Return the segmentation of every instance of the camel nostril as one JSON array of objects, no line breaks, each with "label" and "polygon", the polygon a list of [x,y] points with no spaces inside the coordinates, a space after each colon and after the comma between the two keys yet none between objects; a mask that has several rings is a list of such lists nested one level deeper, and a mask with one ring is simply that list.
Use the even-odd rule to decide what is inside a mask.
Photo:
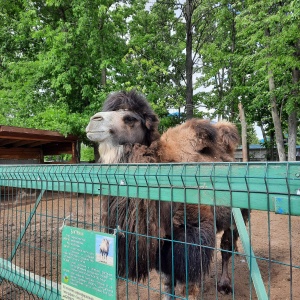
[{"label": "camel nostril", "polygon": [[93,117],[92,120],[95,121],[102,121],[103,119],[103,117],[101,116],[96,116],[98,117]]}]

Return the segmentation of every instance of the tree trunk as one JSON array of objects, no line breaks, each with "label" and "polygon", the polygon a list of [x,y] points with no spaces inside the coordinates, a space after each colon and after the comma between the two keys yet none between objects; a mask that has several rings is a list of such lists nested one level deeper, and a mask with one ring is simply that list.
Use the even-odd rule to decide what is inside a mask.
[{"label": "tree trunk", "polygon": [[[274,93],[275,89],[275,84],[273,72],[268,65],[269,68],[268,73],[268,77],[269,89],[271,96],[270,95],[271,113],[272,117],[274,126],[275,134],[275,138],[277,149],[279,161],[286,161],[286,158],[284,146],[283,136],[281,123],[277,108],[277,101],[276,97]],[[268,27],[265,31],[265,35],[269,37],[270,39],[270,30]],[[270,52],[269,56],[273,55]]]},{"label": "tree trunk", "polygon": [[274,139],[274,131],[271,131],[270,136],[270,156],[269,160],[272,161],[273,161],[277,160],[277,156],[275,156],[274,149],[274,144],[275,146]]},{"label": "tree trunk", "polygon": [[263,137],[265,149],[266,149],[266,160],[271,160],[273,150],[272,152],[272,150],[273,144],[271,148],[270,145],[270,144],[268,140],[267,141],[267,136],[264,128],[262,122],[259,122],[259,126],[260,126]]},{"label": "tree trunk", "polygon": [[[100,55],[103,60],[105,56],[104,43],[105,45],[105,40],[103,30],[105,23],[105,17],[103,16],[99,21],[99,28],[98,26],[101,43],[100,48]],[[101,83],[103,87],[105,87],[107,82],[107,73],[106,66],[103,66],[102,70],[101,68]]]},{"label": "tree trunk", "polygon": [[294,111],[288,116],[288,161],[296,161],[296,147],[297,129],[297,113],[298,112]]},{"label": "tree trunk", "polygon": [[[288,161],[296,161],[296,151],[297,131],[298,122],[297,117],[297,107],[295,107],[295,109],[289,114],[288,119]],[[293,84],[297,84],[299,82],[300,76],[300,72],[298,68],[296,68],[292,70],[292,76]],[[293,92],[294,96],[296,96],[299,94],[296,88]]]},{"label": "tree trunk", "polygon": [[275,85],[273,73],[270,69],[268,72],[269,78],[269,89],[271,93],[270,101],[271,105],[271,112],[274,125],[275,133],[276,144],[278,153],[279,161],[286,161],[286,156],[284,146],[284,145],[281,122],[278,113],[276,100],[276,96],[274,95]]},{"label": "tree trunk", "polygon": [[101,71],[101,83],[103,87],[105,87],[107,82],[106,69],[104,66],[103,69]]},{"label": "tree trunk", "polygon": [[185,20],[186,18],[186,118],[189,119],[193,118],[193,68],[192,47],[193,38],[192,35],[192,15],[193,13],[192,0],[187,0],[186,3]]},{"label": "tree trunk", "polygon": [[241,102],[239,102],[238,107],[239,111],[239,115],[241,123],[242,133],[242,154],[243,162],[247,162],[248,160],[248,154],[247,137],[247,125],[245,117],[245,114],[243,106]]}]

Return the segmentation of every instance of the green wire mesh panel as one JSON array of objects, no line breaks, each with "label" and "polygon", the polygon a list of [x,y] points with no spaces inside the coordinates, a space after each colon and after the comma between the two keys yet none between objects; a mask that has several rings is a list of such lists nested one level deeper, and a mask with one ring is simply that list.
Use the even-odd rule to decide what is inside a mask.
[{"label": "green wire mesh panel", "polygon": [[[117,234],[119,247],[118,282],[118,299],[160,299],[164,296],[179,299],[186,299],[190,293],[201,299],[296,299],[300,293],[300,252],[298,248],[300,241],[300,163],[217,163],[215,164],[91,165],[44,165],[0,166],[0,282],[0,299],[60,299],[61,231],[64,225]],[[227,232],[224,237],[222,221],[227,224]],[[236,245],[234,241],[239,231],[240,237]],[[230,258],[222,266],[222,257]],[[231,294],[223,295],[231,289]],[[197,284],[193,284],[198,275]]]}]

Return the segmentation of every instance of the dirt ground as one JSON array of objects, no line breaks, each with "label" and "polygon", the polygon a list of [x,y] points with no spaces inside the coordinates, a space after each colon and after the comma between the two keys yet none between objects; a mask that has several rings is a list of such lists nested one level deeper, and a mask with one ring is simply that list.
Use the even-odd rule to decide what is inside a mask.
[{"label": "dirt ground", "polygon": [[[61,229],[63,224],[89,229],[97,230],[100,218],[100,211],[99,198],[81,195],[48,192],[43,198],[25,234],[13,260],[14,264],[18,266],[55,282],[60,282],[60,257]],[[252,211],[248,227],[252,245],[266,289],[270,299],[300,299],[300,217],[294,217],[279,215],[272,213],[256,211]],[[215,251],[214,257],[209,276],[205,278],[199,299],[257,299],[256,293],[249,276],[249,270],[240,240],[238,244],[240,254],[234,256],[234,260],[230,266],[230,271],[234,288],[234,294],[224,296],[217,292],[216,286],[217,280],[221,273],[221,251]],[[12,241],[16,239],[23,228],[36,199],[37,194],[31,192],[26,195],[12,194],[0,198],[0,258],[8,259],[14,245]],[[136,283],[119,280],[118,289],[118,299],[149,299],[154,300],[163,298],[160,292],[162,288],[162,276],[153,270],[150,275],[149,279],[145,282]],[[40,299],[4,280],[0,286],[0,299]],[[219,246],[220,234],[218,234],[217,248]],[[182,296],[175,299],[186,299]]]}]

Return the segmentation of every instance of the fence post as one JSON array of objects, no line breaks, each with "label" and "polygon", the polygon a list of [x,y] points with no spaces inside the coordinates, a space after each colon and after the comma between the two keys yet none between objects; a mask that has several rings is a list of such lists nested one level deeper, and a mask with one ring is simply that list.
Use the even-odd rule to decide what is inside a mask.
[{"label": "fence post", "polygon": [[249,237],[245,224],[244,220],[242,216],[241,211],[239,208],[232,208],[233,213],[235,221],[239,234],[240,238],[242,242],[243,248],[246,254],[246,258],[250,272],[251,277],[256,291],[257,296],[259,300],[264,300],[268,299],[268,298],[261,275],[255,256],[253,251],[252,248]]}]

